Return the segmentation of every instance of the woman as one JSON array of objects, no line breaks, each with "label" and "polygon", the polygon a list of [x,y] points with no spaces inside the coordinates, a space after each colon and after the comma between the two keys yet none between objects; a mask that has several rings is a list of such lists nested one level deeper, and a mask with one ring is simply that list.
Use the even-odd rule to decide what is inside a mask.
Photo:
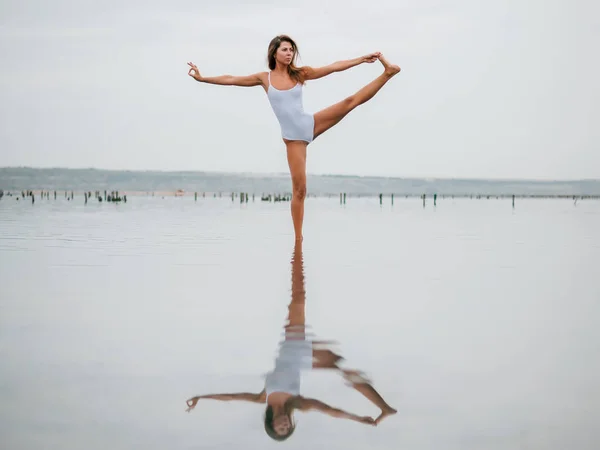
[{"label": "woman", "polygon": [[[190,67],[188,74],[199,82],[222,85],[237,86],[262,86],[266,92],[271,105],[280,125],[283,140],[286,146],[288,163],[292,181],[293,191],[291,206],[291,212],[296,240],[302,240],[302,232],[304,212],[304,201],[306,194],[306,147],[319,136],[342,120],[352,110],[372,98],[383,86],[389,80],[401,70],[398,66],[388,63],[381,53],[377,52],[353,59],[338,62],[322,67],[315,68],[306,66],[300,67],[295,66],[299,48],[289,36],[279,35],[271,41],[268,48],[268,64],[270,71],[246,76],[237,76],[225,75],[213,77],[203,77],[193,62],[187,62]],[[382,74],[354,94],[341,101],[314,114],[306,113],[303,108],[302,87],[306,81],[321,78],[332,73],[346,70],[362,63],[372,63],[377,60],[382,63],[384,70]]]},{"label": "woman", "polygon": [[[211,399],[227,401],[238,400],[266,404],[264,423],[266,433],[274,440],[282,441],[290,437],[295,430],[294,411],[318,411],[337,418],[343,418],[370,425],[376,426],[386,417],[396,413],[395,409],[388,405],[365,378],[356,371],[340,369],[338,363],[342,358],[330,350],[318,348],[322,341],[311,341],[306,339],[305,312],[305,293],[301,241],[296,241],[292,263],[292,299],[288,307],[288,322],[285,328],[285,340],[281,344],[275,367],[266,377],[264,389],[258,393],[248,393],[216,394],[197,396],[187,400],[188,412],[192,410],[200,399]],[[367,416],[359,416],[328,405],[318,400],[300,396],[300,371],[310,369],[337,369],[351,386],[380,408],[381,412],[377,419]]]}]

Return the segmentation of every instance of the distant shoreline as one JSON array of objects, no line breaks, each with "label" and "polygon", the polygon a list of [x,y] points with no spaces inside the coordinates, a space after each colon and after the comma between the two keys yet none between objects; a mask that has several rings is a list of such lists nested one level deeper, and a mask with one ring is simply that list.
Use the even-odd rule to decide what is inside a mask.
[{"label": "distant shoreline", "polygon": [[[204,193],[227,195],[234,193],[282,195],[291,194],[292,187],[289,174],[226,173],[191,171],[137,171],[93,169],[22,168],[0,168],[0,188],[6,192],[17,191],[65,191],[79,193],[101,191],[117,191],[133,195],[150,192],[161,195],[173,195],[179,190],[188,195]],[[321,175],[307,174],[307,186],[309,195],[319,197],[343,194],[350,196],[368,196],[389,195],[417,197],[433,195],[463,197],[477,196],[558,197],[591,197],[600,196],[600,180],[574,180],[560,181],[538,180],[503,180],[436,178],[405,178],[339,175]]]},{"label": "distant shoreline", "polygon": [[[0,166],[0,174],[4,171],[28,171],[49,172],[54,171],[77,172],[90,172],[107,173],[161,175],[187,175],[212,177],[225,176],[260,178],[288,178],[289,174],[285,172],[236,172],[189,170],[168,170],[146,169],[110,169],[90,167],[86,168],[48,167],[22,166]],[[600,178],[573,178],[557,179],[513,178],[458,177],[420,176],[414,177],[404,176],[341,174],[323,174],[307,172],[307,176],[312,177],[347,179],[399,180],[440,181],[507,183],[539,183],[543,184],[554,183],[576,183],[585,182],[600,183]]]}]

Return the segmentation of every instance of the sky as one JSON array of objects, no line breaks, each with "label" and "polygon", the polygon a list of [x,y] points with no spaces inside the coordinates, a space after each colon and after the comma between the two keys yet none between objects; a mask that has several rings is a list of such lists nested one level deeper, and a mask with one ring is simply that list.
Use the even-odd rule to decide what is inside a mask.
[{"label": "sky", "polygon": [[[253,74],[265,70],[268,41],[277,34],[290,34],[300,46],[300,65],[320,66],[378,51],[403,69],[373,99],[357,108],[308,147],[307,173],[413,177],[569,180],[600,177],[600,61],[597,57],[600,40],[600,4],[591,0],[528,1],[432,0],[307,0],[302,2],[223,0],[219,1],[95,0],[2,0],[0,8],[0,166],[64,167],[139,170],[187,170],[268,173],[288,172],[286,153],[277,121],[262,87],[217,86],[199,83],[188,76],[187,61],[195,62],[204,76]],[[304,108],[312,114],[351,95],[380,74],[383,68],[377,61],[308,82],[304,89]]]}]

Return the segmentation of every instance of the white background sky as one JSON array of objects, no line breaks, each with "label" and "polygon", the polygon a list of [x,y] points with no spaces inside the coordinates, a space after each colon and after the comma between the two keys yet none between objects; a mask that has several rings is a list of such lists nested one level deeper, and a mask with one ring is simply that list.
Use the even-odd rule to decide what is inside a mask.
[{"label": "white background sky", "polygon": [[[250,3],[240,0],[203,1],[111,0],[3,0],[0,4],[0,166],[87,167],[119,169],[198,170],[266,173],[288,171],[278,124],[262,88],[225,87],[197,83],[187,75],[187,61],[194,61],[204,75],[245,74],[266,70],[266,49],[275,34],[287,33],[298,41],[302,64],[317,66],[379,50],[403,69],[373,100],[362,106],[309,146],[308,172],[383,176],[525,178],[551,179],[600,178],[600,59],[600,5],[594,1],[500,1],[312,0],[292,2],[266,0]],[[378,61],[310,82],[305,89],[305,109],[311,113],[338,101],[359,89],[382,71]]]}]

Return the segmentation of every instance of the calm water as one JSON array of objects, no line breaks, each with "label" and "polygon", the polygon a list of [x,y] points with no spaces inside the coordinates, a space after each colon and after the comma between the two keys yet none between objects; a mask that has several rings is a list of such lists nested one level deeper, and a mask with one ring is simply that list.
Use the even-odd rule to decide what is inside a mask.
[{"label": "calm water", "polygon": [[[302,260],[291,266],[294,249],[288,203],[232,203],[229,199],[136,198],[119,205],[36,199],[36,205],[6,197],[0,201],[0,448],[5,449],[261,449],[270,447],[348,449],[597,449],[600,443],[597,419],[600,415],[600,276],[600,203],[592,201],[520,200],[513,211],[509,200],[438,200],[437,208],[414,199],[379,205],[377,199],[351,199],[342,207],[337,199],[308,199]],[[263,404],[203,400],[187,415],[185,401],[192,396],[211,393],[260,392],[273,365],[292,294],[292,268],[306,291],[306,322],[316,339],[337,341],[332,350],[344,356],[343,367],[365,371],[377,391],[399,412],[374,427],[316,412],[296,413],[296,433],[282,445],[270,440],[262,426]],[[302,394],[358,415],[377,417],[379,409],[347,385],[336,370],[311,370],[302,378]]]}]

